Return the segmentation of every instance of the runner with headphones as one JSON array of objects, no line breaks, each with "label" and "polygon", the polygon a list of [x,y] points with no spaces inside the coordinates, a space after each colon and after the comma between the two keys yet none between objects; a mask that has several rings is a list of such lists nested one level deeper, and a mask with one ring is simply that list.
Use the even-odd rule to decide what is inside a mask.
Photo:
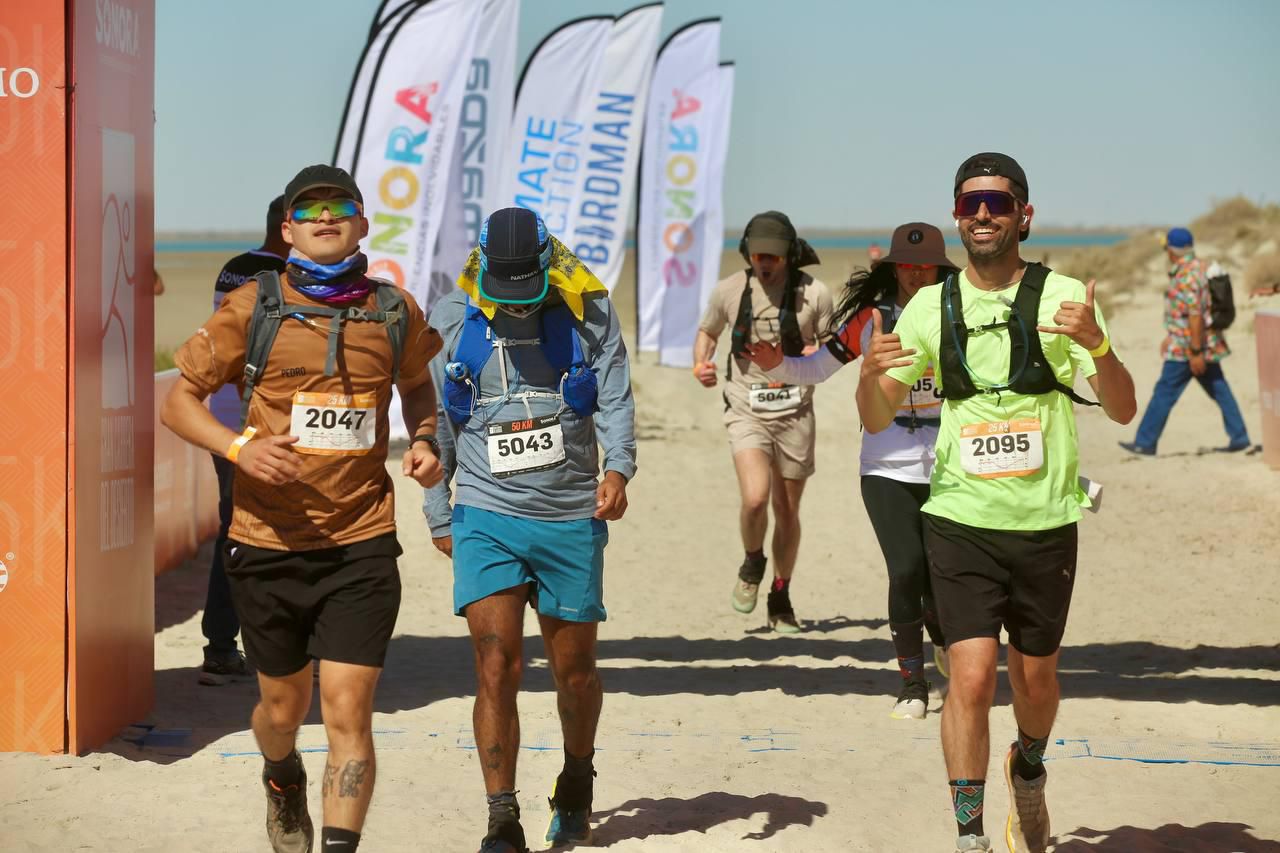
[{"label": "runner with headphones", "polygon": [[[929,685],[924,676],[923,632],[927,630],[933,645],[935,664],[942,678],[947,676],[945,644],[932,596],[924,545],[921,509],[928,497],[942,399],[937,393],[931,366],[908,393],[906,401],[886,431],[862,435],[860,458],[861,494],[884,557],[889,575],[888,611],[890,628],[902,681],[890,716],[900,719],[923,719],[927,712]],[[850,278],[832,324],[835,332],[824,348],[806,357],[786,357],[777,343],[756,343],[749,348],[748,357],[772,378],[795,384],[814,384],[827,380],[866,351],[873,332],[872,314],[879,313],[883,329],[891,330],[904,308],[921,288],[935,283],[958,269],[947,257],[943,235],[938,228],[920,221],[899,226],[893,234],[890,252],[870,271],[858,270]]]},{"label": "runner with headphones", "polygon": [[[249,662],[256,667],[261,697],[250,722],[264,761],[262,777],[268,804],[266,830],[276,853],[304,853],[313,849],[314,831],[307,805],[307,778],[295,738],[313,703],[313,659],[320,659],[319,694],[328,743],[321,786],[324,819],[319,846],[328,853],[354,853],[372,796],[376,774],[372,722],[375,691],[399,609],[401,595],[393,484],[386,468],[392,387],[399,391],[403,419],[414,437],[403,457],[401,472],[427,488],[442,478],[435,437],[436,399],[427,364],[442,344],[409,293],[366,275],[367,260],[358,243],[369,232],[361,192],[348,172],[325,164],[303,168],[286,186],[281,234],[290,249],[284,273],[264,269],[226,295],[213,315],[174,355],[181,377],[162,405],[161,421],[183,439],[223,457],[235,467],[232,520],[224,556],[227,576]],[[225,384],[240,389],[240,433],[220,422],[203,402]]]},{"label": "runner with headphones", "polygon": [[453,508],[444,482],[429,492],[424,506],[436,547],[454,559],[454,613],[465,617],[472,638],[478,685],[472,722],[488,803],[488,826],[479,848],[486,853],[524,853],[526,849],[515,785],[520,744],[517,699],[521,678],[525,608],[535,608],[555,685],[564,743],[564,764],[552,790],[548,843],[590,843],[594,744],[604,691],[596,667],[597,626],[607,618],[603,598],[604,551],[609,539],[608,522],[621,519],[627,508],[626,485],[636,472],[636,443],[628,358],[617,317],[603,284],[548,231],[540,216],[524,208],[506,208],[487,218],[455,291],[436,302],[431,317],[443,335],[443,398],[452,450],[445,455],[458,474]]},{"label": "runner with headphones", "polygon": [[741,496],[740,531],[745,553],[730,600],[736,611],[748,614],[754,610],[766,566],[764,543],[770,504],[774,515],[772,546],[774,577],[767,598],[768,626],[783,634],[802,630],[789,596],[800,540],[799,507],[807,478],[813,474],[815,429],[811,386],[774,382],[748,359],[748,348],[754,342],[779,342],[784,355],[799,356],[813,352],[831,325],[833,302],[827,286],[801,270],[820,261],[808,243],[799,237],[788,217],[775,210],[753,216],[746,228],[738,249],[749,266],[718,283],[710,296],[694,345],[694,377],[708,389],[718,382],[714,360],[718,339],[726,326],[731,326],[731,344],[727,362],[723,420],[727,429]]},{"label": "runner with headphones", "polygon": [[1014,853],[1044,850],[1050,837],[1043,758],[1060,698],[1056,667],[1077,569],[1077,523],[1089,501],[1078,482],[1078,452],[1073,402],[1085,402],[1071,388],[1077,371],[1085,375],[1107,417],[1126,424],[1137,411],[1132,379],[1112,347],[1092,281],[1086,284],[1020,259],[1019,242],[1029,235],[1034,213],[1024,170],[1008,155],[982,152],[963,161],[954,180],[954,214],[969,265],[940,284],[922,289],[906,308],[891,333],[885,333],[879,313],[872,314],[874,332],[862,363],[856,403],[868,433],[887,429],[931,362],[943,401],[930,496],[923,509],[932,587],[948,649],[951,682],[940,725],[960,851],[991,851],[983,826],[984,791],[989,755],[989,713],[995,694],[1000,631],[1008,632],[1007,665],[1018,732],[1003,761],[1011,808],[1006,825],[1006,842]]}]

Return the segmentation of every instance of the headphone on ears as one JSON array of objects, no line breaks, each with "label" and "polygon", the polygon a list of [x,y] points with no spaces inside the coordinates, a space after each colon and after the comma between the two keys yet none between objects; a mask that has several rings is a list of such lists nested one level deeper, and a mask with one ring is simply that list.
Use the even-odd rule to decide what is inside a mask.
[{"label": "headphone on ears", "polygon": [[[763,214],[759,214],[749,221],[738,244],[738,252],[749,265],[751,261],[748,246],[748,237],[752,223]],[[793,229],[793,235],[789,243],[786,260],[789,266],[797,269],[800,257],[799,243]]]}]

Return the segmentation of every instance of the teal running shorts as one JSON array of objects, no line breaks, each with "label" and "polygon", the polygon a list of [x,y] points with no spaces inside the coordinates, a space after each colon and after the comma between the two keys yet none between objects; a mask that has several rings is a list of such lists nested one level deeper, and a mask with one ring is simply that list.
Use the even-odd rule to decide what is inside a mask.
[{"label": "teal running shorts", "polygon": [[452,518],[455,614],[461,616],[469,604],[506,589],[529,583],[538,614],[572,622],[603,622],[608,617],[603,603],[603,551],[608,542],[607,523],[595,518],[565,521],[545,521],[522,518],[466,506],[455,506]]}]

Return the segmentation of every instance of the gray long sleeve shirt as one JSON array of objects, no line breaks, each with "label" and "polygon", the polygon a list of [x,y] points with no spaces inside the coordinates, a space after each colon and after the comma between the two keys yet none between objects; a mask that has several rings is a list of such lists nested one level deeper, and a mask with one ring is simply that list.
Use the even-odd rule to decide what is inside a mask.
[{"label": "gray long sleeve shirt", "polygon": [[[446,480],[425,492],[424,509],[433,537],[448,536],[451,519],[449,480],[456,470],[456,504],[537,520],[565,521],[594,516],[599,473],[613,470],[629,481],[636,472],[635,418],[628,359],[617,316],[607,297],[590,295],[584,301],[584,319],[577,325],[587,366],[595,373],[598,386],[598,412],[584,419],[565,407],[560,417],[566,460],[552,468],[515,474],[502,480],[491,473],[488,446],[490,425],[551,415],[561,407],[557,399],[538,397],[479,406],[466,424],[458,428],[441,408],[439,434]],[[503,397],[503,362],[511,396],[527,391],[555,394],[559,387],[559,374],[547,361],[539,344],[495,348],[480,376],[480,398]],[[465,318],[467,295],[458,290],[439,300],[431,312],[430,323],[443,337],[445,347],[432,363],[433,374],[443,399],[443,367],[456,351]],[[529,340],[541,337],[541,313],[519,320],[499,310],[491,323],[497,337],[515,340]]]}]

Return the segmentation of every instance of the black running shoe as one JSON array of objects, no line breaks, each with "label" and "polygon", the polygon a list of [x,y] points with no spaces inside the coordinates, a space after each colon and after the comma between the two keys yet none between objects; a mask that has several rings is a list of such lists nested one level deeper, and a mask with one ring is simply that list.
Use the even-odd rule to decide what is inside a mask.
[{"label": "black running shoe", "polygon": [[264,771],[262,779],[267,796],[268,808],[266,823],[268,838],[274,853],[311,853],[314,836],[314,831],[307,807],[305,768],[301,768],[301,776],[297,784],[278,787]]},{"label": "black running shoe", "polygon": [[228,652],[206,652],[198,679],[199,684],[207,686],[220,686],[229,682],[243,680],[253,677],[253,672],[247,663],[243,653],[238,650],[232,650]]},{"label": "black running shoe", "polygon": [[514,813],[497,818],[491,817],[489,823],[487,834],[481,841],[479,853],[529,853],[525,840],[524,832],[519,820],[518,809]]},{"label": "black running shoe", "polygon": [[791,634],[800,632],[801,628],[789,598],[789,587],[781,590],[770,590],[767,596],[767,609],[769,626],[778,633]]}]

